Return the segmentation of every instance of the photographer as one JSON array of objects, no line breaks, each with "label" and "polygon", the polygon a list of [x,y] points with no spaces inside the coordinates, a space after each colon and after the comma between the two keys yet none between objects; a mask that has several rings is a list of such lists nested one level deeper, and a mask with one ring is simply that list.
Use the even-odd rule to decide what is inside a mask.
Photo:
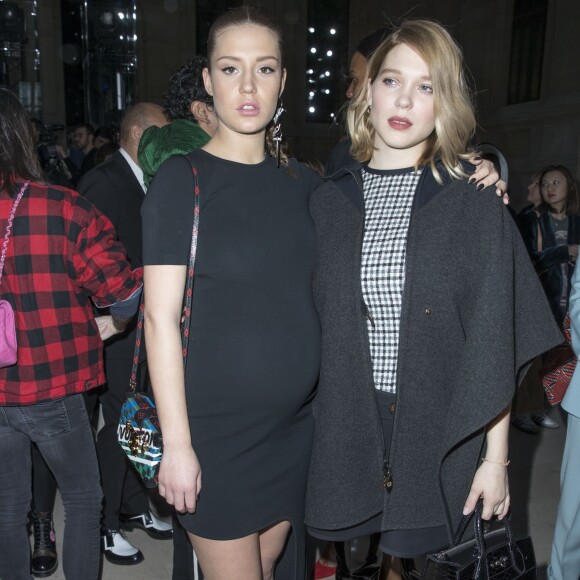
[{"label": "photographer", "polygon": [[66,156],[62,147],[57,144],[58,138],[56,131],[65,129],[62,125],[53,125],[49,127],[45,125],[38,119],[32,118],[33,135],[39,160],[44,174],[46,178],[51,184],[67,187],[72,187],[74,183],[73,173],[66,162]]}]

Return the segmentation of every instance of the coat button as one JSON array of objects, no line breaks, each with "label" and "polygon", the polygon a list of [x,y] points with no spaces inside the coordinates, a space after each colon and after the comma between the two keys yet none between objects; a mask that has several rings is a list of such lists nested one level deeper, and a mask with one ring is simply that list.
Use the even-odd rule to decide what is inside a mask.
[{"label": "coat button", "polygon": [[430,308],[425,308],[424,313],[426,315],[431,315],[432,311]]},{"label": "coat button", "polygon": [[395,412],[396,407],[395,403],[391,403],[389,406],[389,410],[390,414],[394,414]]}]

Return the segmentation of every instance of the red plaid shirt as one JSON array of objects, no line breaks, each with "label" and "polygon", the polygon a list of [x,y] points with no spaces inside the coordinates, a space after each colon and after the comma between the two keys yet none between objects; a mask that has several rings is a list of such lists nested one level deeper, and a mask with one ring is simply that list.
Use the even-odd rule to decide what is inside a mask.
[{"label": "red plaid shirt", "polygon": [[[110,221],[89,202],[74,191],[62,187],[31,184],[17,208],[0,286],[0,298],[10,301],[15,313],[18,349],[16,365],[0,369],[0,406],[32,404],[44,400],[52,400],[91,389],[105,382],[102,354],[103,346],[92,312],[91,299],[99,306],[108,306],[128,298],[142,285],[141,272],[132,272]],[[13,202],[5,191],[0,196],[0,248]]]}]

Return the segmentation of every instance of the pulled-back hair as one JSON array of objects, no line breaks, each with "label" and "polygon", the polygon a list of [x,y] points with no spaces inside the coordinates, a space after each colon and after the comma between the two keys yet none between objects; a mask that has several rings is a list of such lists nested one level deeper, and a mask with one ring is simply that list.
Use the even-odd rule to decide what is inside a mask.
[{"label": "pulled-back hair", "polygon": [[547,211],[550,209],[550,205],[545,201],[542,189],[542,182],[547,173],[553,171],[559,171],[564,175],[567,185],[567,191],[566,202],[564,207],[564,211],[566,216],[577,214],[580,210],[580,201],[579,194],[575,179],[569,169],[562,165],[551,165],[544,168],[539,175],[538,186],[539,184],[542,201],[540,205],[540,211]]},{"label": "pulled-back hair", "polygon": [[[210,29],[207,42],[208,68],[211,73],[211,59],[214,52],[219,34],[228,28],[243,26],[257,26],[265,28],[274,33],[277,38],[279,50],[281,57],[280,65],[282,68],[283,54],[283,48],[282,29],[276,24],[271,19],[266,13],[259,9],[249,6],[242,6],[227,11],[215,20]],[[276,158],[276,144],[274,140],[274,124],[270,123],[266,132],[266,148],[269,155]],[[281,145],[280,156],[281,164],[288,168],[288,156],[285,147]]]},{"label": "pulled-back hair", "polygon": [[196,56],[185,65],[179,68],[170,78],[168,87],[162,98],[162,105],[164,112],[171,120],[178,119],[186,119],[197,124],[197,120],[191,111],[191,105],[194,101],[198,101],[209,104],[213,104],[213,98],[206,92],[204,84],[202,74],[203,69],[208,67],[208,58],[202,55]]},{"label": "pulled-back hair", "polygon": [[38,157],[35,144],[33,127],[26,111],[15,94],[8,89],[0,87],[0,188],[8,191],[13,194],[11,190],[14,183],[17,179],[21,179],[39,182],[43,181],[43,174]]},{"label": "pulled-back hair", "polygon": [[441,179],[435,163],[439,158],[447,172],[455,178],[466,177],[461,165],[461,159],[466,158],[466,152],[469,141],[474,133],[476,125],[473,102],[464,74],[462,53],[460,48],[443,26],[431,20],[408,20],[395,29],[376,50],[370,59],[362,90],[349,107],[347,117],[348,128],[352,142],[351,152],[354,158],[361,162],[369,162],[374,152],[375,130],[371,123],[368,113],[367,90],[368,84],[375,82],[382,68],[383,62],[390,51],[396,46],[404,44],[416,51],[427,64],[433,86],[433,99],[435,123],[435,130],[428,138],[423,152],[414,167],[429,165],[439,183]]}]

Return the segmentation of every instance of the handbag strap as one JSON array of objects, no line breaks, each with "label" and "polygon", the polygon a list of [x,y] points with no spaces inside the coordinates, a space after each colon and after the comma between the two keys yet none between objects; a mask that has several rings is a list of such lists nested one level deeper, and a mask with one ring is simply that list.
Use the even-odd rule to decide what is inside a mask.
[{"label": "handbag strap", "polygon": [[[487,549],[485,543],[486,523],[482,520],[483,500],[481,497],[477,503],[473,512],[462,517],[450,548],[456,547],[460,542],[470,520],[473,518],[474,531],[476,548],[474,555],[476,560],[476,571],[474,578],[480,578],[480,567],[487,566],[486,557]],[[525,568],[524,563],[523,556],[520,551],[515,540],[509,519],[505,516],[502,521],[508,542],[508,549],[512,563],[516,570],[521,571]]]},{"label": "handbag strap", "polygon": [[13,202],[11,211],[6,228],[2,250],[0,258],[0,284],[1,282],[8,245],[16,210],[23,196],[26,189],[30,183],[30,181],[25,181],[20,191],[16,197]]},{"label": "handbag strap", "polygon": [[[484,538],[486,531],[487,525],[482,518],[483,506],[483,500],[481,497],[477,503],[473,512],[462,517],[457,528],[453,541],[450,547],[455,547],[460,543],[469,523],[472,518],[475,518],[473,523],[476,541],[479,549],[481,547],[482,552],[485,551]],[[505,530],[510,545],[514,546],[514,537],[510,521],[508,517],[504,517],[501,523]]]},{"label": "handbag strap", "polygon": [[[191,241],[189,262],[187,272],[187,279],[184,300],[182,330],[182,351],[185,369],[189,336],[195,262],[196,258],[198,233],[199,227],[199,187],[198,183],[197,170],[192,164],[188,156],[185,156],[188,160],[191,166],[194,180],[194,216]],[[133,362],[130,381],[130,391],[135,394],[137,387],[137,373],[143,328],[144,316],[144,303],[142,299],[139,309]]]}]

